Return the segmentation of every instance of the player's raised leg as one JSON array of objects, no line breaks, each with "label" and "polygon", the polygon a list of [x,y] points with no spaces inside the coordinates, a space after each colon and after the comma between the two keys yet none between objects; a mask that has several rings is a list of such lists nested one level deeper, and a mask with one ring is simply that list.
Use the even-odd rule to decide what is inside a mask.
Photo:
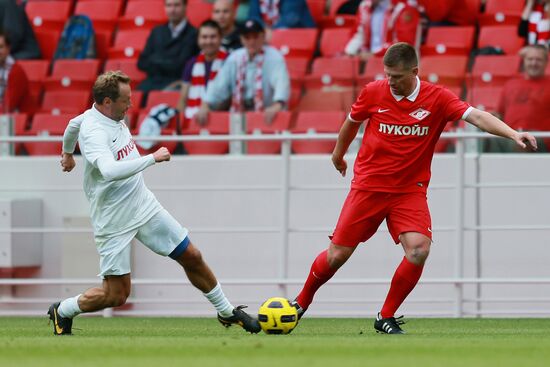
[{"label": "player's raised leg", "polygon": [[228,300],[214,274],[204,260],[200,251],[186,238],[187,242],[185,249],[177,248],[168,256],[173,258],[182,266],[190,281],[195,287],[202,291],[204,295],[216,309],[218,313],[218,319],[223,325],[227,327],[235,324],[239,325],[248,332],[257,333],[261,330],[258,320],[252,317],[242,310],[243,306],[234,307]]},{"label": "player's raised leg", "polygon": [[330,279],[343,264],[347,261],[354,251],[355,247],[340,246],[331,242],[327,250],[322,251],[316,258],[313,263],[306,281],[302,290],[293,302],[293,305],[297,308],[299,318],[301,318],[312,302],[315,294],[320,287]]},{"label": "player's raised leg", "polygon": [[118,307],[124,304],[130,293],[131,285],[130,274],[118,276],[106,276],[101,287],[90,288],[82,294],[55,303],[50,306],[48,313],[50,320],[53,321],[53,330],[55,335],[66,335],[72,333],[72,322],[73,318],[81,313],[98,311],[110,307]]},{"label": "player's raised leg", "polygon": [[422,273],[425,262],[429,254],[431,239],[423,234],[415,232],[408,232],[400,234],[399,238],[406,254],[397,268],[392,279],[390,288],[383,306],[375,321],[374,325],[375,329],[379,332],[391,334],[400,334],[404,333],[400,326],[403,322],[399,319],[394,317],[396,311],[415,287]]}]

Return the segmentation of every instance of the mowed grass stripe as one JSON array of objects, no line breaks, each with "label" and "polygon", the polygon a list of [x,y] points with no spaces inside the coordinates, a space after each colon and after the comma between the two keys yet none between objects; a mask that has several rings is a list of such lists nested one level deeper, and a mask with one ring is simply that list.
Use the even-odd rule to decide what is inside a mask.
[{"label": "mowed grass stripe", "polygon": [[412,319],[404,326],[409,335],[397,336],[381,335],[374,333],[371,319],[343,319],[305,318],[292,334],[285,336],[251,335],[236,327],[225,329],[213,318],[114,318],[110,319],[82,317],[75,320],[74,336],[55,337],[45,318],[0,318],[0,366],[176,366],[299,366],[303,367],[326,366],[336,367],[353,366],[418,366],[425,367],[484,366],[547,366],[550,360],[550,319]]}]

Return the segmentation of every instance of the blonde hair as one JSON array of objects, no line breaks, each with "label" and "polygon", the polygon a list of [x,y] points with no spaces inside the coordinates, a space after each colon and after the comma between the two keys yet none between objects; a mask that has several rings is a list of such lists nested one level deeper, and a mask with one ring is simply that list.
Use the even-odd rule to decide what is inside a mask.
[{"label": "blonde hair", "polygon": [[98,76],[96,80],[92,89],[93,98],[96,103],[101,104],[105,98],[109,98],[113,101],[116,101],[120,95],[120,83],[125,84],[129,84],[131,80],[128,76],[119,70],[114,71],[108,71]]}]

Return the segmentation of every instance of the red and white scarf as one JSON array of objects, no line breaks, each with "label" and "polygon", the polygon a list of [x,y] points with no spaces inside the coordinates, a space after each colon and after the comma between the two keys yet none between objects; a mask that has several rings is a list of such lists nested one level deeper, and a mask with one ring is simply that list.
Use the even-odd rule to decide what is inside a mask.
[{"label": "red and white scarf", "polygon": [[528,20],[528,44],[532,45],[535,44],[540,44],[547,45],[550,40],[550,20],[548,16],[548,12],[550,11],[550,4],[542,1],[537,1],[534,5],[531,13]]},{"label": "red and white scarf", "polygon": [[[206,76],[205,57],[202,51],[198,56],[192,68],[191,77],[191,84],[189,88],[185,112],[185,118],[192,119],[199,109],[206,91]],[[214,79],[221,68],[225,59],[229,55],[224,51],[220,49],[212,63],[208,80],[210,81]]]},{"label": "red and white scarf", "polygon": [[[417,7],[418,5],[416,0],[392,0],[389,8],[384,17],[383,29],[381,33],[382,35],[382,49],[383,49],[396,42],[397,40],[392,31],[397,18],[401,15],[402,11],[408,6]],[[359,31],[363,33],[364,37],[364,44],[362,48],[363,51],[370,51],[375,53],[380,50],[372,50],[366,45],[370,44],[371,34],[371,20],[373,9],[372,0],[363,0],[360,4],[358,10],[358,23]]]},{"label": "red and white scarf", "polygon": [[266,25],[270,26],[274,24],[278,21],[279,17],[279,4],[280,0],[260,0],[259,2],[260,8],[260,12],[264,21]]},{"label": "red and white scarf", "polygon": [[[246,71],[249,60],[249,54],[245,49],[242,56],[237,61],[237,66],[236,85],[233,91],[231,112],[242,112],[244,109],[244,100],[246,77]],[[254,111],[263,111],[263,94],[262,77],[264,58],[264,53],[263,50],[251,60],[255,65],[254,94]]]}]

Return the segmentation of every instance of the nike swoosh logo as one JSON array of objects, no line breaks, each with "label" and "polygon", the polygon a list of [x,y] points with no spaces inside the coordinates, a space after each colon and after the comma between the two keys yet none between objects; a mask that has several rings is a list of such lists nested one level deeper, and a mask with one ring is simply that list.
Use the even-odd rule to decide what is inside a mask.
[{"label": "nike swoosh logo", "polygon": [[428,228],[428,230],[431,234],[432,233],[432,229],[430,228]]},{"label": "nike swoosh logo", "polygon": [[273,327],[277,327],[278,325],[276,319],[276,318],[273,314],[272,312],[273,323],[274,323]]},{"label": "nike swoosh logo", "polygon": [[388,111],[391,109],[380,109],[379,107],[378,112],[379,113],[383,113]]},{"label": "nike swoosh logo", "polygon": [[56,331],[58,334],[62,334],[63,332],[63,328],[59,327],[57,319],[57,313],[55,309],[54,310],[54,323]]},{"label": "nike swoosh logo", "polygon": [[115,141],[119,138],[115,138],[115,139],[111,141],[113,142],[117,142]]}]

